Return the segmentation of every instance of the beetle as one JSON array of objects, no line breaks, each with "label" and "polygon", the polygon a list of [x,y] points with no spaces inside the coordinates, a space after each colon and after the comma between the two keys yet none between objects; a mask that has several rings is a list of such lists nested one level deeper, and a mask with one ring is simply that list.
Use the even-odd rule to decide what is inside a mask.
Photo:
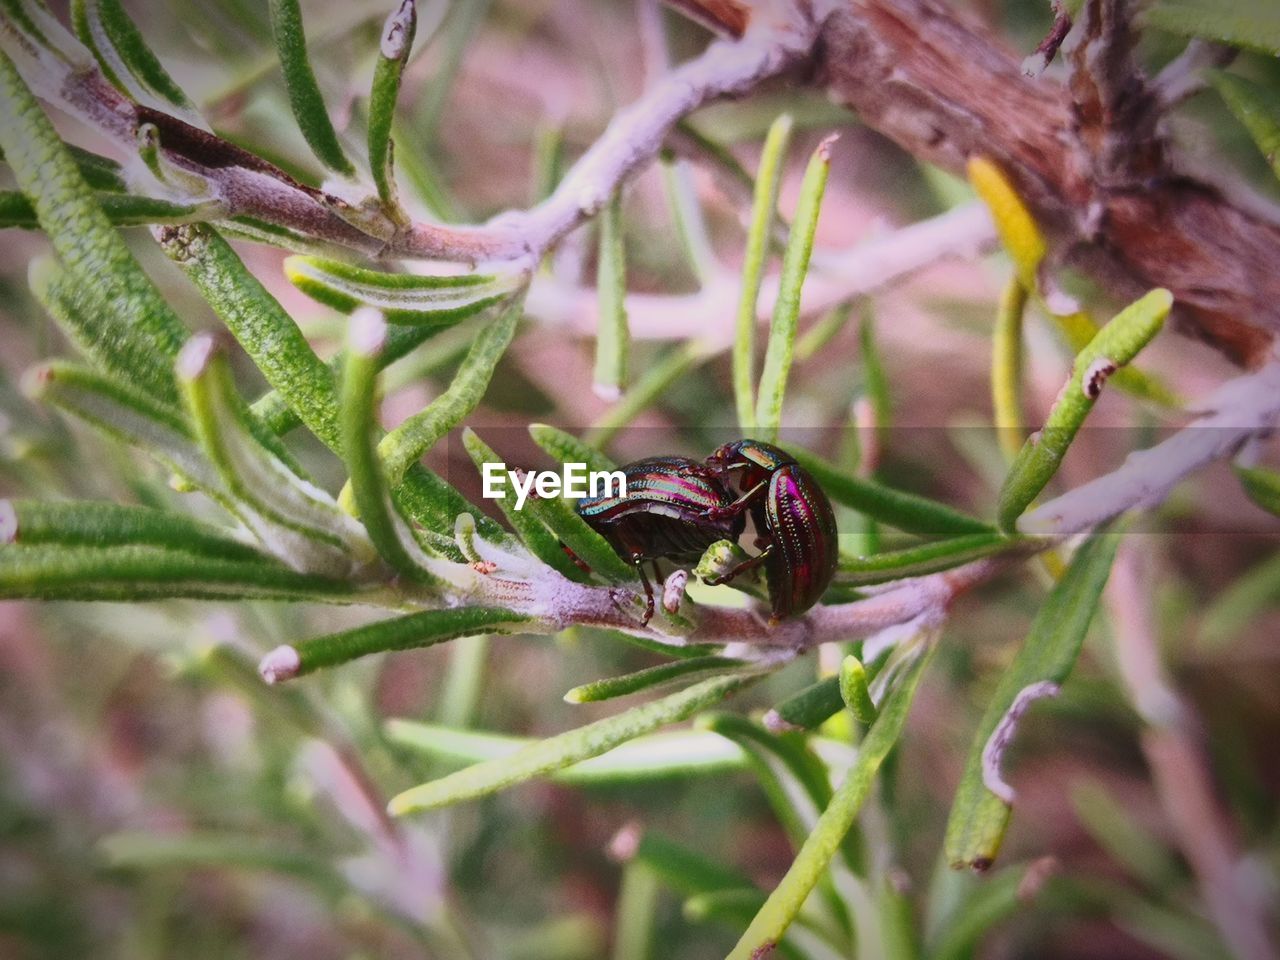
[{"label": "beetle", "polygon": [[644,621],[647,625],[655,610],[653,588],[642,564],[651,561],[660,583],[661,577],[656,561],[663,558],[678,565],[695,565],[709,546],[721,540],[736,541],[746,527],[743,512],[723,511],[734,503],[734,493],[707,464],[680,456],[657,456],[634,461],[619,468],[626,478],[625,494],[581,498],[577,503],[577,512],[596,532],[600,533],[621,556],[635,566],[646,592],[647,606]]},{"label": "beetle", "polygon": [[763,565],[771,604],[772,622],[805,612],[818,601],[832,580],[838,563],[838,532],[831,503],[815,479],[795,459],[780,448],[758,440],[746,439],[722,445],[707,460],[708,467],[732,486],[730,474],[737,474],[739,497],[729,504],[708,509],[706,520],[721,520],[750,511],[756,528],[756,545],[763,547],[761,552],[707,583],[725,583],[744,572]]}]

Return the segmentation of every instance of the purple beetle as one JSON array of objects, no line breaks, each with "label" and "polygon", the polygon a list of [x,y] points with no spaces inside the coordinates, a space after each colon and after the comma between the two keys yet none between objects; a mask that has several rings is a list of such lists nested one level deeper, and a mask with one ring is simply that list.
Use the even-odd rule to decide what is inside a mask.
[{"label": "purple beetle", "polygon": [[730,504],[708,510],[706,520],[719,521],[751,511],[761,552],[708,583],[722,583],[763,564],[771,604],[772,622],[804,612],[817,603],[833,579],[838,559],[838,538],[835,517],[828,498],[815,479],[786,452],[768,443],[747,439],[725,444],[706,460],[712,472],[729,480],[729,474],[736,474],[740,496]]},{"label": "purple beetle", "polygon": [[655,562],[661,558],[682,566],[696,564],[706,549],[719,540],[737,541],[746,524],[742,512],[727,510],[734,502],[734,495],[713,470],[703,463],[679,456],[659,456],[636,461],[620,467],[626,478],[626,496],[585,497],[577,502],[577,513],[610,543],[623,558],[634,565],[646,591],[647,607],[644,623],[648,622],[655,610],[653,587],[645,572],[643,562],[651,561],[659,583],[662,575]]}]

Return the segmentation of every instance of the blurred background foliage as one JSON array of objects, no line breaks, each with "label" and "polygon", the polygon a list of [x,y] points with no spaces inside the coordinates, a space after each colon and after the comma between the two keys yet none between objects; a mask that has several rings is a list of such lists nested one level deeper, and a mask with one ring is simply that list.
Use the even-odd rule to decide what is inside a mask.
[{"label": "blurred background foliage", "polygon": [[[550,638],[467,638],[446,647],[361,661],[285,690],[263,688],[253,667],[260,653],[289,638],[360,622],[344,610],[169,602],[146,606],[0,603],[0,954],[9,957],[300,957],[705,958],[726,953],[745,916],[730,903],[702,902],[661,874],[650,884],[610,853],[642,836],[677,845],[770,889],[793,854],[754,778],[743,771],[602,788],[535,783],[471,804],[390,825],[380,811],[385,798],[441,770],[387,741],[381,721],[395,716],[539,737],[613,711],[560,700],[569,687],[654,663],[653,654],[585,629]],[[943,828],[973,728],[1045,592],[1031,569],[967,597],[952,619],[866,827],[895,838],[893,878],[934,957],[1226,957],[1143,758],[1144,725],[1117,673],[1108,616],[1099,617],[1064,693],[1028,718],[1011,761],[1020,804],[998,868],[983,878],[949,871],[939,858]],[[408,66],[397,129],[401,189],[413,210],[467,223],[534,202],[646,81],[632,2],[464,0],[422,5],[420,35],[433,15],[445,18]],[[1196,476],[1141,526],[1165,665],[1210,748],[1213,775],[1247,868],[1274,879],[1280,867],[1277,523],[1248,503],[1223,466]],[[808,445],[834,455],[850,446],[850,407],[868,391],[859,319],[872,317],[892,409],[876,476],[989,516],[1004,469],[989,414],[989,329],[1006,259],[940,264],[865,303],[794,371],[787,424]],[[757,97],[701,109],[690,123],[752,169],[766,128],[785,109],[797,124],[780,207],[790,215],[805,157],[823,135],[839,130],[816,255],[948,208],[970,194],[962,182],[921,164],[823,99],[776,83]],[[163,478],[111,444],[28,403],[15,386],[23,368],[68,349],[27,290],[26,263],[46,248],[39,234],[6,231],[0,263],[0,494],[172,503]],[[243,0],[126,3],[159,55],[220,133],[312,184],[322,177],[291,117],[264,5]],[[542,420],[576,431],[609,423],[610,405],[591,393],[592,340],[539,315],[525,321],[472,422],[512,462],[542,462],[523,428]],[[729,358],[721,354],[678,376],[610,442],[618,461],[665,451],[700,454],[733,434]],[[357,144],[385,0],[304,3],[313,62],[338,130]],[[624,200],[628,281],[631,292],[689,293],[698,279],[679,244],[661,168],[644,174]],[[1209,91],[1181,106],[1172,120],[1177,143],[1203,163],[1223,163],[1273,198],[1280,190],[1247,133]],[[1113,390],[1062,470],[1068,487],[1162,430],[1163,423]],[[447,386],[472,327],[462,326],[394,370],[384,420],[392,424]],[[279,250],[245,245],[240,252],[327,357],[341,344],[341,316],[302,296],[284,280]],[[747,205],[702,168],[680,167],[695,188],[716,257],[737,266]],[[1198,396],[1232,372],[1216,354],[1189,341],[1164,338],[1146,358],[1181,395]],[[1015,49],[1032,50],[1047,27],[1042,0],[971,0],[971,13],[999,26]],[[131,246],[191,328],[214,328],[209,309],[141,232]],[[1030,406],[1045,410],[1070,360],[1045,326],[1028,329]],[[766,708],[814,680],[811,656],[743,696],[743,706]],[[435,449],[430,464],[475,499],[479,481],[460,443]],[[318,482],[336,490],[342,466],[298,431],[295,451]],[[685,59],[706,43],[701,29],[665,12],[673,59]],[[1233,67],[1280,97],[1280,62],[1248,52]],[[630,365],[641,376],[682,346],[637,339]],[[1152,29],[1141,50],[1152,68],[1172,59],[1184,41]],[[557,254],[591,277],[594,245],[578,234]],[[250,397],[264,386],[246,363],[237,371]]]}]

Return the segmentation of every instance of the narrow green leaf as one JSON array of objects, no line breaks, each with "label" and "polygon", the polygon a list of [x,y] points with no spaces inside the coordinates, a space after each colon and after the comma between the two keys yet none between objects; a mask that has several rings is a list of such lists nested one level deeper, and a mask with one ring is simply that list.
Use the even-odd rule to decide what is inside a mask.
[{"label": "narrow green leaf", "polygon": [[626,381],[630,339],[625,302],[626,294],[626,264],[620,195],[616,193],[601,212],[599,220],[599,244],[597,273],[598,317],[593,388],[598,396],[610,400],[618,398]]},{"label": "narrow green leaf", "polygon": [[775,217],[780,182],[793,123],[789,114],[781,114],[771,125],[763,145],[758,173],[755,180],[752,216],[748,231],[736,321],[736,333],[732,359],[735,400],[740,430],[745,435],[753,434],[756,427],[756,388],[755,384],[757,304]]},{"label": "narrow green leaf", "polygon": [[1011,867],[995,874],[973,889],[952,913],[929,951],[930,960],[969,960],[986,935],[1001,921],[1027,908],[1018,895],[1027,868]]},{"label": "narrow green leaf", "polygon": [[408,418],[379,442],[378,449],[389,483],[394,487],[399,484],[409,466],[417,461],[439,440],[471,413],[481,401],[498,364],[513,338],[523,311],[522,298],[517,298],[483,329],[473,343],[448,388],[420,412]]},{"label": "narrow green leaf", "polygon": [[573,688],[565,694],[564,699],[570,703],[584,703],[601,701],[629,695],[708,673],[721,673],[742,668],[747,664],[741,660],[719,656],[706,656],[678,660],[646,668],[624,675],[595,681]]},{"label": "narrow green leaf", "polygon": [[[1167,408],[1179,408],[1184,401],[1158,377],[1135,366],[1130,365],[1117,370],[1110,380],[1115,387],[1136,398]],[[1084,350],[1101,329],[1088,312],[1082,311],[1066,314],[1056,314],[1045,307],[1045,311],[1069,348],[1076,353]]]},{"label": "narrow green leaf", "polygon": [[854,477],[826,461],[802,450],[792,447],[790,451],[815,478],[831,499],[902,531],[924,535],[955,536],[994,532],[994,528],[980,520],[933,500],[893,489],[875,482]]},{"label": "narrow green leaf", "polygon": [[[743,769],[746,758],[739,748],[719,736],[699,731],[679,730],[636,737],[602,754],[549,773],[549,777],[556,782],[585,787],[717,773]],[[540,740],[466,730],[394,719],[387,722],[387,737],[392,742],[421,753],[429,758],[456,764],[499,763],[538,744]]]},{"label": "narrow green leaf", "polygon": [[871,406],[874,428],[882,443],[887,437],[891,421],[892,405],[888,380],[876,336],[875,317],[869,303],[864,309],[859,328],[859,338],[863,375],[863,392]]},{"label": "narrow green leaf", "polygon": [[363,531],[326,493],[299,477],[259,442],[249,427],[248,411],[233,384],[228,362],[211,335],[194,336],[179,358],[178,371],[188,413],[201,446],[231,497],[229,506],[273,554],[295,568],[337,575],[349,574],[356,564],[370,559],[371,547]]},{"label": "narrow green leaf", "polygon": [[652,960],[654,943],[657,938],[656,919],[660,890],[657,875],[641,862],[631,861],[624,865],[615,911],[614,938],[612,960]]},{"label": "narrow green leaf", "polygon": [[714,279],[719,268],[703,212],[689,166],[685,161],[670,155],[664,155],[660,162],[664,186],[675,229],[686,260],[695,278],[703,288]]},{"label": "narrow green leaf", "polygon": [[844,706],[837,677],[832,676],[814,683],[780,703],[764,716],[765,727],[775,733],[793,730],[815,729],[840,711]]},{"label": "narrow green leaf", "polygon": [[[94,198],[111,223],[116,226],[131,226],[184,223],[199,219],[206,212],[200,205],[184,204],[148,197],[114,193],[97,193]],[[0,228],[36,229],[40,226],[33,206],[22,193],[0,191]]]},{"label": "narrow green leaf", "polygon": [[1252,566],[1214,598],[1205,609],[1199,626],[1198,637],[1200,644],[1207,649],[1217,649],[1240,635],[1251,622],[1280,604],[1280,552]]},{"label": "narrow green leaf", "polygon": [[[754,884],[749,877],[735,869],[710,858],[701,852],[680,844],[650,830],[641,831],[638,837],[627,837],[628,827],[611,844],[613,851],[625,845],[627,849],[624,855],[632,861],[644,863],[660,878],[664,885],[676,892],[688,896],[727,890],[754,890]],[[702,734],[728,747],[740,756],[739,749],[721,737]]]},{"label": "narrow green leaf", "polygon": [[388,487],[376,452],[375,439],[378,426],[377,378],[378,368],[377,357],[384,347],[387,333],[385,322],[375,309],[358,311],[350,320],[346,349],[339,420],[344,459],[351,477],[351,486],[362,523],[382,558],[399,573],[413,582],[426,583],[434,580],[427,569],[429,562],[422,552],[407,521],[402,517]]},{"label": "narrow green leaf", "polygon": [[1249,499],[1259,507],[1272,514],[1280,516],[1280,474],[1266,469],[1237,466],[1233,468],[1237,478]]},{"label": "narrow green leaf", "polygon": [[867,673],[860,659],[853,655],[847,655],[842,662],[838,679],[841,697],[844,703],[860,722],[867,725],[874,723],[878,713],[869,691]]},{"label": "narrow green leaf", "polygon": [[797,207],[783,261],[777,298],[772,315],[769,336],[760,383],[755,416],[757,434],[766,441],[777,442],[786,388],[793,359],[803,285],[806,277],[830,165],[830,154],[833,138],[828,138],[821,143],[811,158],[802,181]]},{"label": "narrow green leaf", "polygon": [[857,758],[783,878],[748,927],[726,960],[754,960],[778,942],[801,910],[806,900],[825,872],[871,790],[879,768],[901,734],[911,702],[932,652],[930,647],[907,669],[882,703],[878,717],[859,747]]},{"label": "narrow green leaf", "polygon": [[374,181],[380,199],[386,208],[401,219],[406,219],[400,209],[394,177],[392,127],[404,69],[413,45],[417,24],[416,0],[399,0],[398,5],[388,17],[383,27],[369,101],[368,130],[368,155]]},{"label": "narrow green leaf", "polygon": [[194,105],[166,71],[118,0],[73,0],[71,7],[72,22],[82,42],[92,51],[104,74],[111,82],[136,100],[146,100],[140,94],[146,90],[171,105],[191,114],[195,111]]},{"label": "narrow green leaf", "polygon": [[1233,0],[1228,6],[1214,0],[1160,0],[1145,11],[1147,24],[1172,33],[1215,40],[1280,57],[1280,11],[1271,0]]},{"label": "narrow green leaf", "polygon": [[1033,216],[1002,169],[988,158],[976,155],[969,158],[966,171],[970,183],[991,212],[1001,243],[1014,265],[1016,277],[1026,290],[1039,290],[1039,269],[1047,251],[1047,244]]},{"label": "narrow green leaf", "polygon": [[143,451],[184,481],[203,490],[220,503],[225,503],[229,498],[218,476],[204,457],[185,419],[177,409],[162,403],[118,380],[74,364],[53,361],[32,369],[24,377],[24,388],[33,399],[41,400],[85,421],[109,437]]},{"label": "narrow green leaf", "polygon": [[666,725],[682,721],[750,684],[759,677],[735,674],[708,679],[676,693],[580,728],[537,742],[507,757],[474,765],[456,773],[402,792],[391,800],[389,810],[395,815],[417,812],[480,797],[602,754],[621,744]]},{"label": "narrow green leaf", "polygon": [[1018,718],[1036,697],[1054,695],[1073,668],[1107,580],[1120,536],[1113,534],[1097,534],[1083,544],[1037,614],[1024,645],[1002,677],[974,736],[948,823],[945,845],[946,859],[955,868],[987,869],[995,859],[1010,817],[1014,791],[1001,779],[1000,766],[1003,752],[1014,735]]},{"label": "narrow green leaf", "polygon": [[815,356],[833,340],[847,324],[854,312],[855,301],[845,301],[835,306],[822,318],[798,336],[795,348],[795,361],[803,362]]},{"label": "narrow green leaf", "polygon": [[537,445],[560,463],[585,463],[589,471],[614,471],[618,465],[606,455],[587,442],[580,440],[557,428],[543,424],[532,424],[529,428],[530,435]]},{"label": "narrow green leaf", "polygon": [[389,323],[409,325],[449,326],[503,299],[521,286],[525,279],[519,273],[438,275],[426,276],[376,271],[314,256],[292,256],[284,262],[285,274],[294,285],[314,299],[343,312],[350,312],[360,306],[372,306],[381,310]]},{"label": "narrow green leaf", "polygon": [[628,425],[639,415],[662,398],[670,387],[688,374],[695,367],[711,357],[714,351],[707,342],[694,339],[687,341],[671,350],[661,359],[647,370],[597,421],[586,434],[586,442],[594,447],[606,446],[621,429]]},{"label": "narrow green leaf", "polygon": [[994,326],[991,377],[993,416],[1000,448],[1010,462],[1015,458],[1022,445],[1023,416],[1021,407],[1022,385],[1022,332],[1023,316],[1028,297],[1027,290],[1017,278],[1011,278],[1007,284],[1001,298]]},{"label": "narrow green leaf", "polygon": [[460,638],[450,649],[450,658],[435,713],[442,726],[455,728],[471,726],[474,722],[487,687],[491,637],[481,634],[466,638]]},{"label": "narrow green leaf", "polygon": [[1133,360],[1139,351],[1160,331],[1173,303],[1173,296],[1166,290],[1157,288],[1124,309],[1105,326],[1075,360],[1072,375],[1051,410],[1043,428],[1023,445],[1011,466],[999,496],[998,517],[1000,528],[1014,530],[1017,519],[1056,473],[1062,459],[1099,395],[1109,376]]},{"label": "narrow green leaf", "polygon": [[[560,542],[534,511],[516,510],[514,506],[515,497],[508,485],[503,484],[501,496],[493,499],[513,527],[522,542],[536,557],[571,580],[582,581],[587,577],[565,552]],[[463,431],[463,445],[477,468],[483,473],[485,463],[503,464],[502,459],[469,428]]]},{"label": "narrow green leaf", "polygon": [[295,644],[278,647],[267,654],[260,663],[259,672],[268,683],[276,683],[377,653],[422,648],[461,637],[484,633],[513,633],[530,620],[528,616],[502,608],[465,607],[453,609],[431,610],[381,621],[353,629],[308,639]]},{"label": "narrow green leaf", "polygon": [[348,882],[325,861],[314,854],[287,849],[276,840],[266,841],[258,836],[229,834],[195,833],[164,835],[149,830],[121,832],[109,835],[98,843],[98,853],[109,868],[151,871],[176,868],[221,868],[265,870],[313,882],[336,897],[349,892]]},{"label": "narrow green leaf", "polygon": [[284,401],[321,440],[336,450],[339,446],[335,381],[331,368],[319,359],[289,314],[246,267],[228,243],[209,225],[193,225],[157,230],[156,237],[165,253],[181,267]]},{"label": "narrow green leaf", "polygon": [[[1277,177],[1280,177],[1280,109],[1276,106],[1273,96],[1257,84],[1239,75],[1215,71],[1209,73],[1210,81],[1236,118],[1248,131]],[[1280,35],[1280,17],[1276,30]]]},{"label": "narrow green leaf", "polygon": [[637,575],[636,570],[619,556],[612,546],[583,520],[569,501],[558,497],[545,499],[531,495],[524,505],[525,509],[544,524],[553,536],[598,575],[611,582],[620,583],[634,581]]},{"label": "narrow green leaf", "polygon": [[1178,883],[1183,873],[1175,854],[1126,801],[1115,795],[1100,780],[1086,779],[1073,784],[1070,793],[1071,804],[1077,819],[1092,838],[1106,853],[1144,886],[1153,891],[1170,890]]},{"label": "narrow green leaf", "polygon": [[498,545],[515,543],[515,538],[498,523],[487,516],[441,477],[420,464],[414,464],[407,472],[401,486],[396,492],[396,498],[407,515],[417,524],[429,531],[452,537],[456,518],[463,513],[469,513],[475,518],[478,531],[485,539]]},{"label": "narrow green leaf", "polygon": [[[389,329],[386,346],[378,358],[382,369],[405,357],[428,340],[441,333],[446,328],[422,325],[418,326],[399,326]],[[301,424],[301,420],[278,391],[272,390],[256,400],[252,406],[255,415],[270,429],[280,435],[287,433]],[[330,380],[336,384],[337,377],[340,373],[341,357],[335,357],[327,364]],[[335,445],[335,452],[339,452]]]},{"label": "narrow green leaf", "polygon": [[327,111],[309,59],[299,0],[269,0],[269,6],[273,37],[281,64],[292,110],[304,137],[318,159],[329,169],[348,177],[355,175],[355,169],[344,153]]},{"label": "narrow green leaf", "polygon": [[80,302],[84,302],[97,330],[95,359],[160,397],[177,398],[170,365],[187,335],[182,324],[143,271],[98,204],[69,152],[4,52],[0,52],[0,145],[20,188],[32,203],[40,223],[69,274],[74,278]]},{"label": "narrow green leaf", "polygon": [[1038,541],[1028,538],[1010,537],[994,532],[964,535],[892,551],[886,551],[863,557],[841,556],[835,582],[856,586],[869,585],[946,570],[979,558],[1017,550],[1030,551],[1039,547]]},{"label": "narrow green leaf", "polygon": [[41,544],[28,546],[12,544],[0,549],[0,599],[143,601],[174,598],[304,600],[345,603],[358,602],[356,587],[349,582],[292,570],[269,561],[224,559],[146,545],[124,545],[104,547],[84,547]]},{"label": "narrow green leaf", "polygon": [[200,522],[182,514],[148,508],[95,501],[49,502],[22,500],[0,500],[0,543],[39,545],[102,547],[129,545],[150,546],[222,559],[269,562],[269,558],[254,547],[233,538],[233,532]]}]

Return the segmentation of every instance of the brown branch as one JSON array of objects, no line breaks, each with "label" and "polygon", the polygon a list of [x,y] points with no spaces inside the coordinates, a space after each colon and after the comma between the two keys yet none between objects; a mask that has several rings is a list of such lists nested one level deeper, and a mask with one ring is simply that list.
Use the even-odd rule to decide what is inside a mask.
[{"label": "brown branch", "polygon": [[[1123,78],[1107,74],[1125,91],[1119,102],[1112,101],[1112,123],[1124,116],[1144,117],[1126,142],[1137,149],[1137,166],[1150,168],[1143,180],[1099,181],[1093,152],[1077,133],[1078,118],[1068,91],[1054,81],[1024,77],[1017,57],[988,31],[937,0],[846,0],[826,18],[819,41],[816,82],[825,85],[832,97],[917,157],[960,173],[969,155],[986,154],[1012,175],[1021,194],[1048,230],[1059,256],[1085,269],[1122,298],[1158,285],[1171,289],[1180,304],[1174,320],[1181,330],[1213,344],[1240,362],[1257,362],[1280,326],[1280,222],[1233,200],[1222,188],[1176,170],[1140,109],[1146,99]],[[1115,35],[1122,9],[1113,2],[1092,4],[1097,42],[1122,50],[1127,26]]]}]

